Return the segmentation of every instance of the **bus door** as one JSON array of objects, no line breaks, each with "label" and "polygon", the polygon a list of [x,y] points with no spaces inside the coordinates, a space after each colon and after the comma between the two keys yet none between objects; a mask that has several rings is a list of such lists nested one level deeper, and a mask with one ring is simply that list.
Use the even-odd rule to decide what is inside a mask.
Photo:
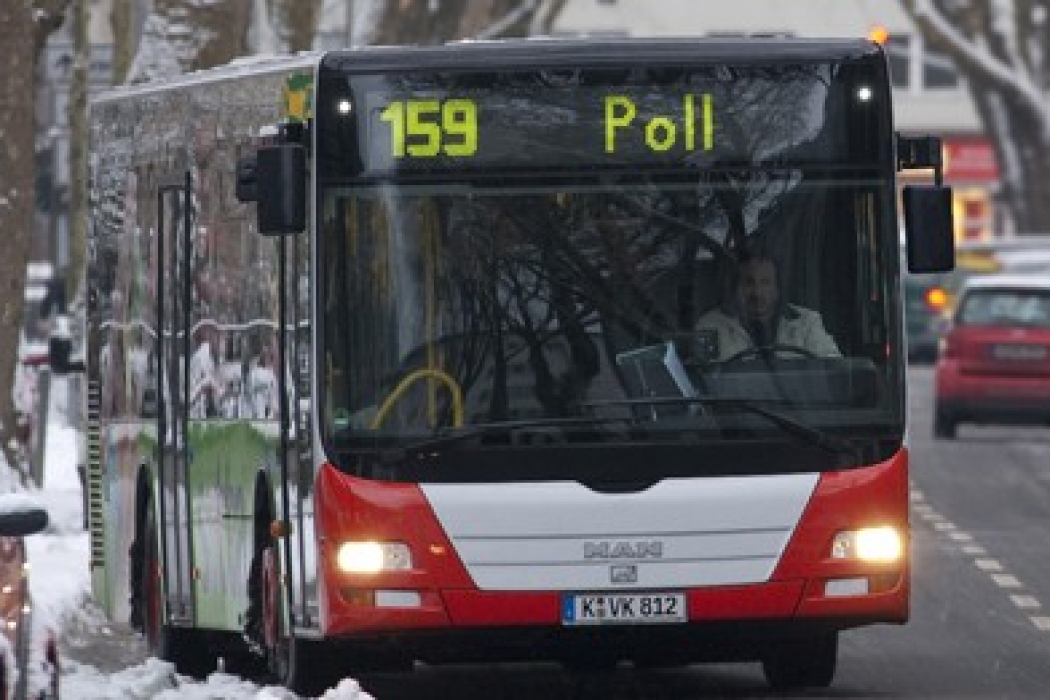
[{"label": "bus door", "polygon": [[186,172],[162,181],[158,189],[158,277],[157,281],[158,325],[161,330],[159,349],[159,392],[158,431],[160,448],[159,471],[160,500],[156,515],[160,519],[161,547],[170,622],[193,622],[193,608],[191,581],[192,559],[191,541],[190,492],[188,481],[188,443],[187,438],[190,341],[190,301],[191,223],[190,174]]}]

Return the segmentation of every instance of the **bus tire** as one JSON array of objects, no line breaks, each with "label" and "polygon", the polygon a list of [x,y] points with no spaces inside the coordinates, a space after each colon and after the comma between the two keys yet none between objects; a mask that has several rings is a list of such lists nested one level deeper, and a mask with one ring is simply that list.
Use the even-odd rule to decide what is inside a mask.
[{"label": "bus tire", "polygon": [[838,634],[834,632],[811,639],[788,642],[783,646],[768,653],[762,661],[764,675],[769,685],[776,690],[795,690],[808,687],[821,688],[830,686],[834,678],[837,663],[838,649]]},{"label": "bus tire", "polygon": [[156,518],[152,505],[147,505],[142,536],[142,556],[138,564],[142,568],[138,580],[143,589],[138,593],[142,608],[142,629],[149,653],[159,659],[173,663],[178,673],[203,680],[215,667],[214,660],[208,652],[208,648],[192,630],[173,628],[165,622],[161,566],[158,544]]},{"label": "bus tire", "polygon": [[297,694],[315,696],[324,693],[338,678],[332,663],[326,663],[326,647],[322,644],[297,638],[293,631],[285,629],[282,612],[285,601],[282,595],[277,547],[271,542],[258,550],[252,569],[257,571],[256,583],[259,587],[258,597],[261,607],[261,636],[268,668],[275,680]]}]

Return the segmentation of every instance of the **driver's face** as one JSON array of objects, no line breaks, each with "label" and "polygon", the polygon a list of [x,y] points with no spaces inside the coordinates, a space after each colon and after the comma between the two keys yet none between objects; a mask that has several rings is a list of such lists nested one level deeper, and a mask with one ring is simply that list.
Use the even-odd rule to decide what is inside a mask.
[{"label": "driver's face", "polygon": [[742,315],[745,321],[752,322],[758,321],[767,322],[771,320],[777,302],[777,290],[776,271],[771,260],[756,259],[746,262],[740,267],[739,274],[738,300]]}]

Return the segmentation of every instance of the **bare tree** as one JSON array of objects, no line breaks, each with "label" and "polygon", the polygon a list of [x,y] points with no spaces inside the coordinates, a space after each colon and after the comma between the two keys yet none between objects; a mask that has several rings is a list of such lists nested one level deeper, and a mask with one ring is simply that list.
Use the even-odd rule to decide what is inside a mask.
[{"label": "bare tree", "polygon": [[417,0],[385,0],[378,16],[372,43],[425,45],[466,38],[487,39],[547,34],[567,0],[439,0],[432,2]]},{"label": "bare tree", "polygon": [[122,2],[118,1],[111,4],[109,20],[113,36],[112,63],[112,85],[119,85],[124,83],[133,62],[138,41],[138,36],[134,26],[135,11],[135,4],[131,2]]},{"label": "bare tree", "polygon": [[984,127],[993,143],[1001,171],[1001,198],[1017,230],[1021,232],[1050,232],[1050,54],[1050,0],[999,0],[995,2],[964,2],[957,0],[904,0],[904,6],[926,39],[951,55],[968,84]]},{"label": "bare tree", "polygon": [[248,30],[250,25],[252,0],[154,0],[152,9],[146,17],[136,56],[129,70],[127,82],[137,83],[220,65],[248,53]]},{"label": "bare tree", "polygon": [[74,57],[67,116],[70,130],[69,174],[69,265],[65,280],[67,295],[72,295],[79,287],[85,262],[88,212],[87,191],[87,144],[88,140],[87,111],[88,88],[91,57],[91,47],[88,30],[90,10],[86,2],[73,3],[71,18]]},{"label": "bare tree", "polygon": [[320,2],[309,0],[305,3],[301,0],[269,0],[270,11],[274,16],[273,24],[276,29],[282,50],[296,52],[308,50],[312,48],[320,15]]},{"label": "bare tree", "polygon": [[0,230],[4,237],[4,255],[0,256],[0,326],[5,331],[0,333],[0,446],[9,465],[21,468],[22,452],[18,449],[13,387],[23,315],[25,276],[29,241],[34,232],[33,212],[35,167],[35,77],[40,55],[48,35],[62,24],[70,0],[4,0],[0,5],[0,56],[5,67],[0,73],[0,212]]}]

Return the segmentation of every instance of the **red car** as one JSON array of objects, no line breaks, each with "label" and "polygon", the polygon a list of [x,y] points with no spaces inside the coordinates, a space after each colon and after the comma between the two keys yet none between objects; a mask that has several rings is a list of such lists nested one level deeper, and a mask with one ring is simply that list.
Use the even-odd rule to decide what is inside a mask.
[{"label": "red car", "polygon": [[936,367],[934,433],[937,438],[954,439],[959,423],[1004,424],[1050,424],[1050,275],[993,274],[970,278],[961,290],[949,330],[942,339]]},{"label": "red car", "polygon": [[[59,696],[58,676],[59,672],[57,647],[54,637],[48,633],[34,640],[26,562],[26,552],[23,538],[43,530],[48,524],[48,513],[27,496],[17,493],[0,494],[0,629],[0,700],[25,700],[31,697],[35,700],[56,700]],[[46,688],[30,688],[30,660],[38,650],[42,655]]]}]

